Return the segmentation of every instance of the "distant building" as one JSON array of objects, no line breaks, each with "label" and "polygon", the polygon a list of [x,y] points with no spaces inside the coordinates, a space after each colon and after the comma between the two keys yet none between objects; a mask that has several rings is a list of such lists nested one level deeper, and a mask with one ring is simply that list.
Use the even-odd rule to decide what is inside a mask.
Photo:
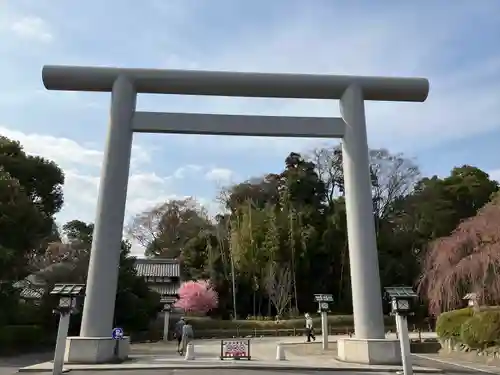
[{"label": "distant building", "polygon": [[13,285],[19,292],[21,302],[25,302],[30,303],[39,304],[46,290],[46,283],[45,279],[41,275],[45,272],[67,272],[68,269],[70,269],[70,264],[63,262],[52,264],[44,269],[29,275],[25,278],[14,283]]},{"label": "distant building", "polygon": [[161,295],[161,302],[167,304],[167,303],[171,304],[178,300],[178,291],[181,283],[180,274],[180,265],[179,261],[173,259],[155,258],[148,258],[144,259],[136,259],[135,268],[138,276],[143,277],[149,288]]},{"label": "distant building", "polygon": [[[178,260],[157,258],[149,258],[147,259],[137,259],[135,263],[135,268],[138,276],[143,278],[150,289],[160,294],[162,303],[171,304],[178,300],[178,290],[180,286],[180,265]],[[19,290],[22,301],[38,303],[45,293],[45,280],[39,275],[40,271],[28,276],[24,279],[14,283],[14,287]],[[68,266],[63,263],[56,263],[43,270],[43,272],[53,268],[63,268]]]},{"label": "distant building", "polygon": [[19,292],[21,302],[30,302],[35,304],[39,304],[45,292],[45,285],[40,283],[34,283],[27,278],[34,275],[30,275],[25,279],[17,282],[13,285]]}]

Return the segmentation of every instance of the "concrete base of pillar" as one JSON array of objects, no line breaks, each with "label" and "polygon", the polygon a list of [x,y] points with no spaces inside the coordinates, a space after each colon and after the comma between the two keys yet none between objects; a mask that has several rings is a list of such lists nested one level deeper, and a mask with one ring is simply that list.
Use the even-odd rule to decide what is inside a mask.
[{"label": "concrete base of pillar", "polygon": [[125,337],[120,340],[114,340],[109,337],[80,337],[68,337],[66,342],[65,363],[78,364],[97,364],[122,362],[127,359],[130,351],[130,337]]},{"label": "concrete base of pillar", "polygon": [[400,345],[399,340],[379,339],[366,339],[346,338],[344,339],[338,339],[337,344],[338,359],[342,361],[354,363],[376,365],[401,365],[402,363]]}]

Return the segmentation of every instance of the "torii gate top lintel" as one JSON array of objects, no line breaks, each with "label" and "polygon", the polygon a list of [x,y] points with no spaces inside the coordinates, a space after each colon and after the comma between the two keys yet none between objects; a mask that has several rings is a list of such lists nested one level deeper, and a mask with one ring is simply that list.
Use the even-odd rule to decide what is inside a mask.
[{"label": "torii gate top lintel", "polygon": [[45,87],[50,90],[107,92],[111,92],[114,83],[119,76],[127,76],[133,82],[137,93],[170,94],[281,98],[326,99],[340,99],[348,87],[353,84],[360,86],[364,100],[422,102],[426,100],[429,90],[429,81],[424,78],[407,78],[333,75],[266,73],[216,71],[137,69],[102,67],[64,66],[46,65],[42,71],[42,77]]}]

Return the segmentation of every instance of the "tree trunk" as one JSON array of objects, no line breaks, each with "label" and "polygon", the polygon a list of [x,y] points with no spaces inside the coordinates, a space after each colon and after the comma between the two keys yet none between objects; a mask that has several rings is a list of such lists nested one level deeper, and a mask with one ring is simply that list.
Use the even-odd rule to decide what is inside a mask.
[{"label": "tree trunk", "polygon": [[262,293],[259,293],[258,303],[258,307],[257,310],[258,316],[262,316],[263,315],[262,312],[262,306],[263,298]]},{"label": "tree trunk", "polygon": [[344,269],[345,263],[345,256],[347,249],[347,244],[346,242],[342,249],[341,255],[341,259],[340,278],[338,288],[338,297],[337,299],[339,306],[341,303],[342,296],[343,286]]},{"label": "tree trunk", "polygon": [[[298,311],[298,298],[296,282],[295,258],[295,227],[293,224],[293,219],[294,219],[293,215],[294,213],[292,209],[289,209],[290,229],[290,235],[291,257],[291,264],[292,282],[294,294],[294,299],[296,311]],[[291,300],[290,302],[290,311],[291,309]]]},{"label": "tree trunk", "polygon": [[235,275],[234,260],[231,251],[231,269],[232,289],[233,309],[233,319],[236,320],[237,318],[236,298],[236,290]]},{"label": "tree trunk", "polygon": [[256,293],[254,289],[253,294],[253,317],[257,316],[256,315]]}]

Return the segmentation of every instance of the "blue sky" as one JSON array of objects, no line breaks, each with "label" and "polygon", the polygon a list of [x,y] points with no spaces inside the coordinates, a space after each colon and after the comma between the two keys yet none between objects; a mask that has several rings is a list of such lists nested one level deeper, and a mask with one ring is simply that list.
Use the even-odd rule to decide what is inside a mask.
[{"label": "blue sky", "polygon": [[[430,79],[432,89],[426,103],[367,103],[367,118],[370,146],[387,148],[416,159],[424,174],[446,174],[454,165],[473,164],[500,177],[500,21],[500,1],[422,0],[418,2],[351,0],[277,0],[273,1],[201,0],[90,0],[83,2],[60,0],[3,0],[0,4],[0,134],[20,140],[28,152],[54,159],[66,172],[66,205],[58,217],[61,222],[74,218],[93,221],[110,95],[102,94],[46,91],[41,82],[41,69],[44,64],[63,64],[161,68],[401,76],[421,76]],[[136,134],[134,138],[133,158],[127,206],[127,217],[171,197],[194,196],[215,212],[214,198],[221,185],[280,169],[289,151],[305,152],[326,142],[321,140],[152,135]],[[340,116],[336,101],[189,97],[140,95],[137,109],[163,111],[279,115]]]}]

